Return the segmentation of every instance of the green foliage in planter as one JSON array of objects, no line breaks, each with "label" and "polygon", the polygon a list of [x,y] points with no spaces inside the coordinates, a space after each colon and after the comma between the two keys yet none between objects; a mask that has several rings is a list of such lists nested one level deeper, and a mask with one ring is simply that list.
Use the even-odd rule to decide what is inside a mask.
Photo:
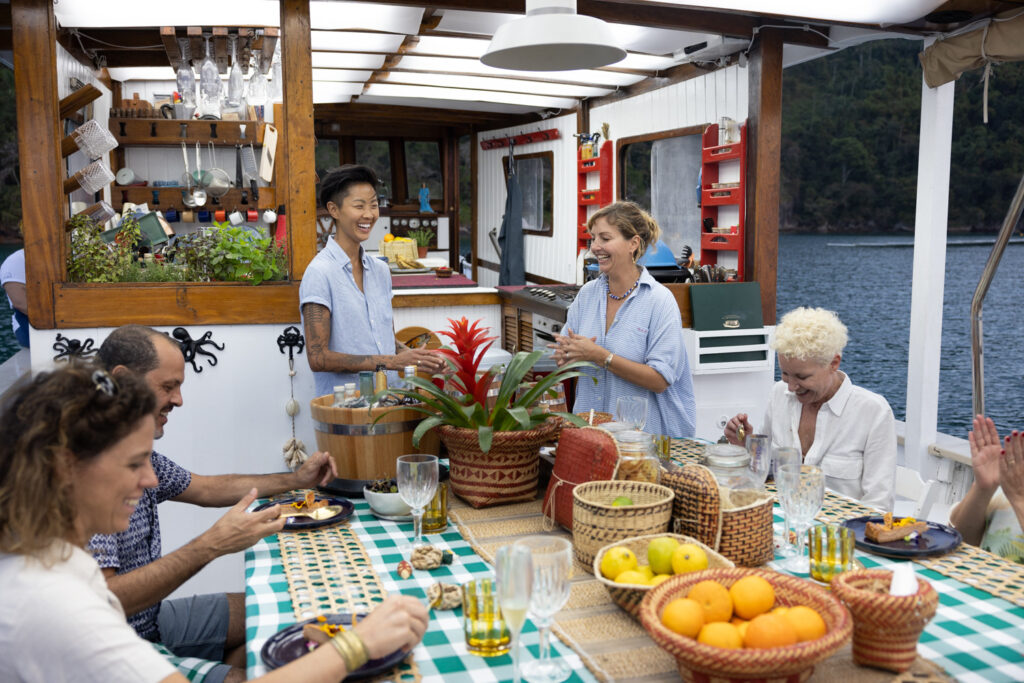
[{"label": "green foliage in planter", "polygon": [[70,247],[67,258],[68,281],[77,282],[115,282],[124,281],[125,271],[132,265],[135,250],[141,238],[141,233],[137,221],[130,215],[124,218],[119,231],[113,242],[107,243],[100,237],[104,231],[101,225],[84,214],[77,214],[68,221],[67,226],[70,232]]},{"label": "green foliage in planter", "polygon": [[283,279],[286,273],[286,264],[284,251],[277,246],[273,237],[258,237],[249,230],[242,227],[232,226],[228,223],[220,223],[218,227],[216,244],[209,262],[214,279],[226,281],[245,281],[258,284],[264,281]]},{"label": "green foliage in planter", "polygon": [[425,227],[422,227],[408,230],[406,234],[407,237],[416,241],[418,247],[424,247],[429,246],[435,236],[435,232],[429,228]]},{"label": "green foliage in planter", "polygon": [[155,260],[147,261],[143,264],[136,260],[130,262],[122,272],[121,282],[180,282],[189,280],[187,267],[181,264]]}]

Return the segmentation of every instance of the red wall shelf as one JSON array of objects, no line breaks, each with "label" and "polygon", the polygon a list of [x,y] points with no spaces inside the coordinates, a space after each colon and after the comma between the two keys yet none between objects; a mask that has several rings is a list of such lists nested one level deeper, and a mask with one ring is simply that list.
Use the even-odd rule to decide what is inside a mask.
[{"label": "red wall shelf", "polygon": [[[702,141],[701,209],[701,251],[700,260],[702,264],[717,264],[719,252],[734,252],[737,256],[737,280],[743,280],[745,271],[745,195],[746,173],[746,122],[740,126],[740,138],[738,142],[719,144],[719,124],[712,124],[704,131]],[[739,164],[739,181],[725,184],[729,187],[719,187],[720,163],[737,160]],[[719,221],[719,209],[724,206],[737,206],[738,216],[735,225],[722,226]],[[708,232],[703,226],[709,217],[716,228],[730,227],[729,233]]]},{"label": "red wall shelf", "polygon": [[[607,140],[600,145],[598,156],[586,159],[581,158],[582,148],[578,148],[578,194],[577,198],[578,210],[578,247],[580,251],[586,249],[589,238],[587,231],[588,206],[595,206],[602,207],[612,202],[613,196],[613,183],[612,179],[613,159],[612,142]],[[598,187],[587,188],[587,176],[592,173],[598,173]]]}]

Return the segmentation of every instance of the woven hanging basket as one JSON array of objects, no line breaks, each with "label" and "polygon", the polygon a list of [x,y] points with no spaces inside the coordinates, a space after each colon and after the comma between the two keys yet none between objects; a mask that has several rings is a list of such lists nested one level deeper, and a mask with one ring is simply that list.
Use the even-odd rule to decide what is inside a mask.
[{"label": "woven hanging basket", "polygon": [[893,596],[888,594],[893,572],[888,570],[866,569],[843,573],[834,578],[831,585],[832,591],[850,610],[854,619],[853,658],[859,664],[901,673],[909,669],[917,657],[917,644],[924,627],[937,611],[938,595],[930,583],[917,576],[918,590],[916,594],[907,596]]},{"label": "woven hanging basket", "polygon": [[[631,537],[658,534],[667,531],[671,518],[673,492],[667,487],[647,482],[616,480],[606,481],[593,481],[580,484],[573,489],[574,504],[572,524],[573,536],[573,551],[575,559],[589,570],[598,552],[606,545]],[[632,505],[614,506],[612,501],[621,496],[627,496],[633,501]]]},{"label": "woven hanging basket", "polygon": [[540,446],[551,440],[558,427],[558,422],[549,419],[535,430],[495,432],[489,453],[483,453],[480,449],[477,430],[441,425],[436,428],[442,441],[448,449],[450,464],[450,485],[453,492],[475,508],[508,503],[534,500],[537,494]]}]

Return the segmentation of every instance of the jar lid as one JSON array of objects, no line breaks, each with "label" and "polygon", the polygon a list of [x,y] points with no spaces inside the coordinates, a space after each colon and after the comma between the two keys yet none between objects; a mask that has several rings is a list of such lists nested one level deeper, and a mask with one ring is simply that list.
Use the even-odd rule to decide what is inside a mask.
[{"label": "jar lid", "polygon": [[333,389],[334,393],[343,393],[346,389],[345,385],[335,385]]},{"label": "jar lid", "polygon": [[623,422],[612,421],[600,424],[595,426],[613,434],[614,435],[619,432],[626,431],[636,431],[631,429],[631,425]]},{"label": "jar lid", "polygon": [[749,465],[750,457],[746,449],[741,446],[729,444],[711,444],[705,448],[705,459],[709,465],[720,467],[745,467]]},{"label": "jar lid", "polygon": [[653,438],[651,434],[637,430],[622,430],[614,433],[615,440],[621,444],[648,444],[653,442]]}]

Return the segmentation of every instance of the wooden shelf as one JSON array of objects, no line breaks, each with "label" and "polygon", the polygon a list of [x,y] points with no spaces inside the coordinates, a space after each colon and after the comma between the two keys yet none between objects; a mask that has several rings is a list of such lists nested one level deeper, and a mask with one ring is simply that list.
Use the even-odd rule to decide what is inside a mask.
[{"label": "wooden shelf", "polygon": [[[701,232],[700,243],[701,248],[700,259],[702,264],[717,264],[719,252],[734,252],[737,259],[737,280],[743,280],[745,273],[745,204],[746,182],[746,151],[747,129],[745,123],[740,126],[740,138],[736,143],[718,144],[719,124],[712,124],[705,129],[702,138],[701,210],[701,225],[710,220],[712,225],[723,228],[719,219],[721,206],[736,206],[738,211],[734,232],[724,233]],[[732,161],[739,163],[739,181],[729,187],[718,187],[720,178],[720,163]]]},{"label": "wooden shelf", "polygon": [[[121,186],[111,186],[111,207],[120,212],[125,201],[137,204],[147,203],[150,209],[158,209],[165,211],[170,208],[195,211],[224,209],[229,212],[238,209],[243,211],[249,209],[277,209],[278,205],[275,187],[259,187],[259,199],[255,201],[249,188],[232,188],[215,204],[211,196],[205,206],[188,209],[182,201],[182,192],[184,188],[179,187]],[[154,206],[153,199],[154,191],[159,196],[159,203]],[[243,190],[246,194],[248,203],[242,203]]]},{"label": "wooden shelf", "polygon": [[[582,150],[578,149],[577,167],[578,175],[577,191],[578,251],[586,249],[589,238],[586,229],[588,214],[588,206],[605,206],[613,200],[612,174],[613,154],[611,141],[607,140],[600,146],[598,156],[586,159],[581,159]],[[599,180],[597,188],[587,188],[587,175],[597,172]]]},{"label": "wooden shelf", "polygon": [[[221,145],[249,144],[262,145],[266,123],[252,120],[240,121],[227,121],[121,118],[110,117],[109,122],[109,129],[121,146],[178,146],[183,143],[194,145],[195,143]],[[243,136],[242,126],[246,128]]]}]

